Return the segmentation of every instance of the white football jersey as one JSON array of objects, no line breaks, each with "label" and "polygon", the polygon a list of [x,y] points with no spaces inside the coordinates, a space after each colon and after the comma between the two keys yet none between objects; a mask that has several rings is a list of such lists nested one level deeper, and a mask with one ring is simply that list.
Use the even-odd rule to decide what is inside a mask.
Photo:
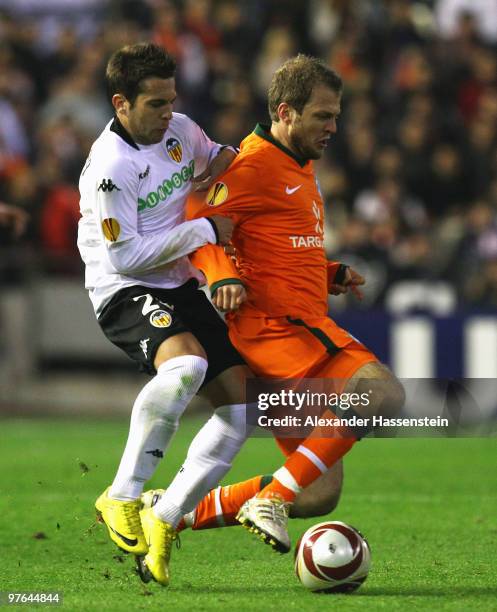
[{"label": "white football jersey", "polygon": [[187,255],[203,245],[217,242],[212,224],[204,218],[185,222],[185,203],[191,188],[191,179],[203,171],[220,150],[220,145],[211,141],[196,123],[183,114],[174,113],[161,143],[150,145],[135,144],[116,118],[110,122],[93,145],[80,178],[80,206],[81,216],[78,231],[78,247],[86,267],[85,284],[97,315],[116,292],[124,287],[136,285],[163,288],[174,288],[183,284],[191,277],[202,279],[202,274],[191,265]]}]

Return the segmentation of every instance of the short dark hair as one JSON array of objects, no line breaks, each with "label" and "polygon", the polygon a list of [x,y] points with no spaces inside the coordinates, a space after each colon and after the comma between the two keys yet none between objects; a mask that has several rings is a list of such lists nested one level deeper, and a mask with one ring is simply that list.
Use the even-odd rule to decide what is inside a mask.
[{"label": "short dark hair", "polygon": [[168,79],[175,76],[176,61],[163,47],[150,43],[138,43],[133,45],[126,46],[116,51],[109,59],[106,69],[106,77],[108,92],[110,98],[117,93],[123,94],[132,105],[140,92],[140,82],[147,78],[152,77]]},{"label": "short dark hair", "polygon": [[323,60],[302,54],[298,55],[286,61],[274,74],[268,92],[268,109],[272,121],[278,122],[277,107],[284,101],[301,114],[311,95],[313,88],[317,85],[324,85],[335,91],[337,94],[341,94],[343,85],[341,79]]}]

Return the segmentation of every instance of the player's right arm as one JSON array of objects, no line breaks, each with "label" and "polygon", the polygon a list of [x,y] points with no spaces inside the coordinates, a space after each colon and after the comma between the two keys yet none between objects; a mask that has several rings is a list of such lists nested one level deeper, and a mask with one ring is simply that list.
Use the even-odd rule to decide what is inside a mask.
[{"label": "player's right arm", "polygon": [[201,270],[206,278],[210,293],[212,302],[220,311],[225,312],[235,310],[246,300],[247,296],[245,288],[232,259],[226,255],[223,248],[215,245],[207,245],[197,250],[189,256],[192,263],[197,269]]},{"label": "player's right arm", "polygon": [[232,223],[226,218],[217,229],[216,219],[210,220],[201,218],[190,221],[153,233],[139,234],[138,229],[138,191],[139,173],[129,160],[117,159],[103,164],[97,169],[92,169],[91,175],[87,177],[86,194],[93,198],[93,210],[108,259],[113,269],[123,275],[133,275],[160,267],[186,255],[206,244],[226,243],[231,235]]},{"label": "player's right arm", "polygon": [[[201,270],[206,278],[213,304],[220,310],[224,312],[235,310],[247,299],[246,291],[232,257],[228,257],[223,249],[214,245],[205,245],[190,255],[190,259],[195,267]],[[243,213],[251,204],[247,201],[243,204],[240,197],[236,197],[236,191],[229,179],[230,171],[217,182],[222,183],[227,191],[226,196],[226,204],[223,209],[224,213],[233,217],[240,223],[243,219]],[[217,203],[211,192],[215,191],[215,186],[207,196],[207,198],[193,194],[188,201],[187,210],[187,218],[196,218],[200,215],[211,215],[218,210],[218,206],[223,206],[222,202],[216,206],[207,205],[205,200]],[[230,188],[233,194],[230,199]]]}]

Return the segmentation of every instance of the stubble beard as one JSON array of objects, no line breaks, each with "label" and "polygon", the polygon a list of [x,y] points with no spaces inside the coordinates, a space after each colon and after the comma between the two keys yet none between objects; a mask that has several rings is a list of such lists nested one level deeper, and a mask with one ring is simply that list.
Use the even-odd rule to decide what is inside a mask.
[{"label": "stubble beard", "polygon": [[290,137],[290,141],[294,149],[298,152],[298,156],[305,160],[316,160],[321,158],[322,153],[318,151],[307,146],[301,137],[299,133],[293,132]]}]

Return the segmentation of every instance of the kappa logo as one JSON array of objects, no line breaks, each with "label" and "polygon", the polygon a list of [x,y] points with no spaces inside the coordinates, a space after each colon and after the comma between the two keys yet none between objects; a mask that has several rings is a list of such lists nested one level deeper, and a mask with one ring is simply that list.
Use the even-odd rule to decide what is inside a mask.
[{"label": "kappa logo", "polygon": [[139,180],[143,180],[144,179],[149,175],[150,169],[150,165],[147,165],[147,166],[144,172],[140,172],[139,175]]},{"label": "kappa logo", "polygon": [[166,142],[166,149],[169,156],[172,160],[178,163],[182,161],[182,147],[180,142],[175,138],[169,138]]},{"label": "kappa logo", "polygon": [[97,191],[103,190],[101,191],[105,192],[111,192],[114,190],[122,191],[121,190],[118,186],[113,183],[112,179],[108,178],[109,179],[103,179],[99,186],[98,187]]},{"label": "kappa logo", "polygon": [[207,195],[206,199],[206,203],[210,206],[217,206],[223,203],[227,199],[228,195],[228,187],[222,182],[216,182],[210,189]]},{"label": "kappa logo", "polygon": [[149,320],[151,325],[158,328],[162,328],[169,327],[172,322],[172,316],[167,311],[163,310],[155,310],[150,316]]},{"label": "kappa logo", "polygon": [[108,241],[112,242],[116,242],[120,234],[120,225],[117,219],[111,218],[107,218],[102,221],[102,229],[105,237]]},{"label": "kappa logo", "polygon": [[148,359],[148,343],[150,340],[150,338],[148,338],[140,340],[139,345],[143,352],[146,359]]},{"label": "kappa logo", "polygon": [[159,449],[154,449],[156,450],[149,451],[145,451],[145,454],[150,454],[155,457],[158,458],[163,458],[163,452]]},{"label": "kappa logo", "polygon": [[301,188],[302,184],[298,185],[298,186],[291,188],[287,185],[285,190],[286,192],[286,194],[290,195],[294,193]]}]

